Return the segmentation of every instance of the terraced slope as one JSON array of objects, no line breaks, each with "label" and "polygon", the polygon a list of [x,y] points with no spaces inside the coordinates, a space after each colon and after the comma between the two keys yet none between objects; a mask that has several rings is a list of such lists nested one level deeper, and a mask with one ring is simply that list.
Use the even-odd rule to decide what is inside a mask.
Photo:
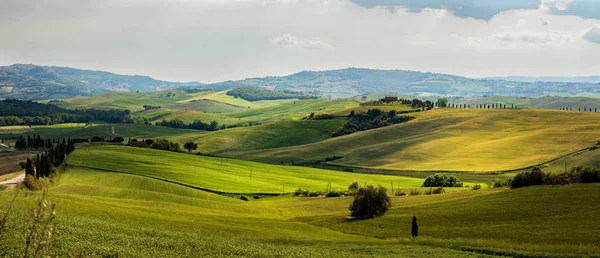
[{"label": "terraced slope", "polygon": [[515,169],[539,164],[595,144],[600,136],[600,113],[527,109],[518,110],[458,109],[437,109],[429,112],[415,113],[416,119],[407,123],[366,131],[305,145],[261,151],[251,151],[233,154],[233,156],[245,159],[272,162],[307,162],[335,155],[345,157],[330,163],[340,165],[401,170],[417,170],[494,171]]}]

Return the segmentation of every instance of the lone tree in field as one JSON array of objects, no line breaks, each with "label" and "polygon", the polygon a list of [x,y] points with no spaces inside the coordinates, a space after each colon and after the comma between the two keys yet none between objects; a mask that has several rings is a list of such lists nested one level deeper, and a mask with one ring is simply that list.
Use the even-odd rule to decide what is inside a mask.
[{"label": "lone tree in field", "polygon": [[391,200],[387,193],[387,189],[381,186],[379,186],[376,188],[372,186],[369,186],[358,189],[353,201],[349,207],[352,217],[363,219],[372,218],[376,217],[381,216],[391,207]]},{"label": "lone tree in field", "polygon": [[198,146],[193,142],[188,142],[184,144],[184,148],[188,150],[188,152],[191,152],[191,150],[197,150]]}]

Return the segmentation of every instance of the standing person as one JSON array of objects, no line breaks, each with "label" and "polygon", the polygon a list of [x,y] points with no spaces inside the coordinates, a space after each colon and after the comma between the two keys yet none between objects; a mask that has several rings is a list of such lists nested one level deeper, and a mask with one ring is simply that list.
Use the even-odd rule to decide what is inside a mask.
[{"label": "standing person", "polygon": [[417,220],[416,216],[413,216],[412,221],[412,237],[415,238],[418,236],[418,227]]}]

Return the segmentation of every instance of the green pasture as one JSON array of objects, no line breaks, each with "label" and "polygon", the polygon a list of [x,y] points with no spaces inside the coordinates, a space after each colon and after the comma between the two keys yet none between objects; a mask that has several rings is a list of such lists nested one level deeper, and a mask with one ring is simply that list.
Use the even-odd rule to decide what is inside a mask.
[{"label": "green pasture", "polygon": [[80,148],[69,157],[68,165],[114,172],[134,174],[164,180],[197,188],[230,193],[262,193],[277,194],[294,192],[297,188],[308,189],[314,191],[325,191],[330,182],[331,189],[339,191],[345,190],[355,180],[362,183],[387,186],[393,184],[397,189],[419,187],[423,184],[423,179],[399,176],[380,175],[351,173],[303,167],[275,165],[232,159],[210,157],[123,146],[103,146],[97,145]]},{"label": "green pasture", "polygon": [[600,137],[597,133],[600,129],[600,113],[593,113],[531,109],[436,109],[429,111],[412,113],[417,119],[401,124],[361,132],[304,145],[265,150],[239,152],[231,155],[238,158],[276,163],[283,162],[293,162],[300,163],[323,159],[335,155],[345,157],[329,163],[339,165],[398,170],[433,171],[493,171],[518,169],[543,163],[590,146],[596,143]]},{"label": "green pasture", "polygon": [[67,124],[31,126],[30,130],[24,131],[19,131],[19,133],[13,133],[9,131],[4,131],[0,129],[0,138],[15,138],[21,135],[25,136],[34,134],[38,134],[43,138],[90,138],[94,136],[104,137],[106,138],[119,136],[123,137],[142,138],[155,138],[201,132],[196,130],[178,129],[159,126],[140,124],[93,124],[89,125],[73,123]]},{"label": "green pasture", "polygon": [[198,144],[198,151],[204,153],[220,153],[225,151],[230,153],[238,151],[275,148],[280,147],[300,145],[309,143],[316,142],[330,138],[333,131],[344,123],[345,119],[333,119],[329,120],[311,120],[307,121],[291,120],[279,121],[248,127],[240,127],[216,131],[208,133],[202,132],[186,134],[168,137],[166,138],[172,141],[183,143],[191,141]]},{"label": "green pasture", "polygon": [[[47,198],[57,205],[54,242],[42,251],[41,255],[56,256],[82,255],[94,256],[195,257],[199,256],[370,257],[481,257],[497,255],[507,256],[572,257],[600,255],[600,223],[600,192],[597,184],[528,187],[516,190],[498,189],[466,190],[437,195],[392,197],[392,208],[382,217],[366,220],[352,220],[347,209],[352,197],[327,198],[323,197],[266,197],[244,201],[183,186],[212,182],[218,191],[231,191],[231,181],[214,180],[210,174],[217,173],[224,178],[241,173],[239,166],[261,168],[278,166],[225,160],[221,170],[215,171],[220,162],[191,155],[115,146],[92,146],[78,149],[69,157],[67,169],[61,176],[58,185],[51,187]],[[22,256],[27,224],[27,208],[33,206],[40,193],[21,192],[9,217],[7,232],[1,236],[0,251],[1,256]],[[331,180],[351,180],[334,175],[345,173],[304,168],[300,170],[271,172],[266,179],[256,179],[268,186],[270,178],[292,176],[294,181],[317,182],[315,187]],[[4,212],[15,191],[0,191],[0,210]],[[417,216],[419,224],[419,239],[410,239],[411,216]],[[166,178],[183,180],[177,184],[166,182]],[[164,163],[184,163],[165,167]],[[83,166],[102,166],[102,170]],[[172,172],[181,170],[179,178]],[[410,186],[410,181],[399,179]],[[107,164],[110,158],[114,164]]]}]

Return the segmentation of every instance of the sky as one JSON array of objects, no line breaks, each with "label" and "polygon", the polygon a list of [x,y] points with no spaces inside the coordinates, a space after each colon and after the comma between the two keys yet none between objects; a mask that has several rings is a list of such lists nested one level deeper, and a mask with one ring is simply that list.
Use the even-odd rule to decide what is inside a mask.
[{"label": "sky", "polygon": [[163,80],[213,82],[254,77],[287,75],[304,70],[325,70],[351,67],[411,70],[452,74],[476,78],[495,76],[569,76],[600,75],[600,0],[222,0],[1,0],[0,5],[0,65],[19,63],[64,66],[134,75],[146,75]]}]

